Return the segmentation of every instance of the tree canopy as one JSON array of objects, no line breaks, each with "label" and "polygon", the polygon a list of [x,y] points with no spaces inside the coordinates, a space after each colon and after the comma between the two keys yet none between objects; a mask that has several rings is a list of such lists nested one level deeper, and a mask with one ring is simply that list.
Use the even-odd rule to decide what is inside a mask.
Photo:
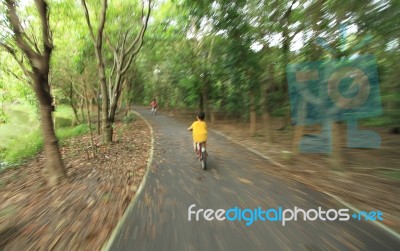
[{"label": "tree canopy", "polygon": [[[74,111],[77,122],[90,123],[90,114],[84,115],[83,106],[92,111],[97,105],[102,117],[97,126],[105,136],[103,141],[112,141],[112,131],[115,113],[121,108],[128,108],[134,103],[147,105],[155,97],[162,109],[176,109],[203,110],[213,120],[220,115],[253,122],[261,115],[266,127],[270,116],[290,118],[290,104],[286,66],[293,63],[355,57],[359,55],[372,55],[376,56],[383,111],[383,115],[377,119],[365,121],[373,125],[398,128],[400,123],[400,87],[399,80],[400,32],[398,25],[400,18],[400,2],[395,0],[341,1],[306,0],[238,1],[217,0],[195,1],[191,0],[173,1],[84,0],[78,1],[39,0],[25,1],[3,0],[0,5],[0,104],[23,102],[39,108],[40,104],[52,105],[69,104]],[[0,120],[3,124],[7,119],[2,110]],[[46,66],[46,57],[49,61],[48,72],[39,66]],[[36,79],[42,73],[42,79]]]}]

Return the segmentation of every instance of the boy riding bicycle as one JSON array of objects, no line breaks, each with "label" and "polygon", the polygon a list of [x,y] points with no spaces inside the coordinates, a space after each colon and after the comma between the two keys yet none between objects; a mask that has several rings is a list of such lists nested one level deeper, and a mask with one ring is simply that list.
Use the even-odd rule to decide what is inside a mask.
[{"label": "boy riding bicycle", "polygon": [[188,128],[189,132],[190,130],[194,132],[192,133],[193,137],[193,147],[195,152],[197,152],[197,146],[199,143],[203,143],[203,146],[205,150],[206,148],[206,143],[208,134],[207,129],[207,125],[205,121],[204,123],[205,114],[204,112],[200,112],[197,116],[197,121],[193,122],[191,126]]}]

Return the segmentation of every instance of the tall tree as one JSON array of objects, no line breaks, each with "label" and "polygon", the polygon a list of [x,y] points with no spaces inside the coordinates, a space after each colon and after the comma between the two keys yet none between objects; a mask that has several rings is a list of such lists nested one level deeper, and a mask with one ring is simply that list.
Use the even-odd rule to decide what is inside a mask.
[{"label": "tall tree", "polygon": [[[140,51],[143,45],[143,40],[147,27],[151,11],[151,0],[147,0],[147,11],[145,11],[145,6],[143,2],[140,17],[141,29],[133,40],[131,31],[134,27],[129,26],[120,28],[119,36],[117,36],[117,42],[115,47],[107,36],[107,40],[106,40],[113,54],[113,65],[108,84],[109,88],[109,93],[110,109],[108,112],[108,117],[112,124],[114,123],[118,102],[121,95],[124,83],[131,80],[130,79],[127,73],[134,59]],[[112,141],[112,131],[107,133],[107,137],[111,137],[108,141]],[[130,18],[128,22],[132,22]],[[118,25],[121,26],[119,21]]]},{"label": "tall tree", "polygon": [[[112,142],[113,134],[113,125],[119,99],[121,95],[123,87],[123,83],[127,81],[126,75],[128,70],[131,65],[133,60],[139,52],[143,44],[143,40],[149,19],[151,10],[151,0],[147,0],[147,11],[145,11],[144,1],[142,4],[140,23],[140,30],[134,38],[131,35],[131,31],[134,28],[130,26],[124,31],[125,27],[121,27],[117,40],[116,45],[113,44],[110,38],[104,35],[107,18],[107,13],[108,5],[107,0],[102,0],[102,6],[96,35],[92,24],[86,0],[81,0],[90,34],[93,43],[95,48],[95,52],[98,66],[99,77],[101,89],[102,103],[102,134],[103,142]],[[113,64],[110,76],[107,82],[106,67],[106,60],[103,45],[105,40],[111,49],[113,57]]]},{"label": "tall tree", "polygon": [[[42,0],[35,0],[36,8],[39,15],[41,35],[39,39],[29,36],[21,22],[17,12],[17,5],[15,1],[11,0],[4,0],[6,7],[7,21],[11,31],[12,39],[9,43],[0,41],[0,45],[8,52],[9,52],[18,63],[29,78],[32,86],[39,102],[41,122],[41,126],[44,140],[44,148],[46,159],[46,167],[49,174],[49,183],[53,185],[66,176],[66,174],[62,160],[57,139],[55,133],[52,116],[54,110],[53,103],[53,99],[50,92],[49,74],[51,54],[53,49],[51,30],[49,24],[49,10],[46,1]],[[28,61],[28,63],[23,62],[25,57]]]},{"label": "tall tree", "polygon": [[96,35],[90,19],[90,16],[86,1],[87,0],[81,0],[82,5],[84,9],[85,18],[87,23],[92,41],[95,49],[95,53],[97,61],[97,66],[99,77],[101,94],[102,102],[101,106],[102,110],[102,128],[103,142],[112,142],[112,124],[110,120],[108,115],[109,107],[109,99],[106,78],[106,71],[103,53],[103,35],[106,22],[106,17],[108,5],[108,0],[102,0],[102,6],[100,16],[98,23],[97,33]]}]

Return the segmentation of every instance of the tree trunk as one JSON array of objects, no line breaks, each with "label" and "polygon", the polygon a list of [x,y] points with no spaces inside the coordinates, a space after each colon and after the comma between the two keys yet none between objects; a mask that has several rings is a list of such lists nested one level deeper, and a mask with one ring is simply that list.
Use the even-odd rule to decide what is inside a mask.
[{"label": "tree trunk", "polygon": [[[121,85],[122,77],[119,73],[117,73],[115,80],[114,87],[111,94],[112,98],[110,104],[110,110],[108,115],[111,123],[112,125],[115,121],[115,116],[118,105],[123,88],[123,87],[126,83],[126,79]],[[117,72],[118,72],[122,71],[121,70],[117,68]],[[110,85],[112,84],[110,83],[109,83]]]},{"label": "tree trunk", "polygon": [[210,121],[211,123],[215,123],[216,121],[216,116],[214,111],[211,111],[210,117]]},{"label": "tree trunk", "polygon": [[332,122],[332,151],[332,166],[333,168],[338,170],[342,170],[344,165],[345,161],[343,150],[343,131],[340,122]]},{"label": "tree trunk", "polygon": [[52,115],[53,108],[52,104],[52,100],[49,91],[49,86],[47,76],[40,75],[42,74],[36,71],[35,83],[35,91],[39,101],[41,121],[41,126],[43,135],[44,145],[44,150],[46,158],[45,165],[49,175],[48,180],[50,185],[54,185],[58,183],[62,178],[66,177],[66,173],[64,167],[57,139],[55,133]]},{"label": "tree trunk", "polygon": [[204,111],[206,116],[206,120],[209,120],[210,118],[210,109],[209,105],[208,92],[206,88],[203,92],[203,96],[202,94],[203,99],[203,103]]},{"label": "tree trunk", "polygon": [[293,154],[296,155],[300,152],[298,151],[299,145],[299,143],[304,133],[304,128],[305,120],[307,116],[306,101],[302,100],[301,100],[298,107],[298,112],[297,117],[295,120],[296,124],[295,124],[293,140],[292,149]]},{"label": "tree trunk", "polygon": [[98,52],[98,64],[98,69],[101,88],[102,102],[102,108],[101,112],[102,120],[101,118],[102,124],[101,122],[102,130],[102,139],[103,143],[107,143],[112,142],[113,131],[112,124],[108,115],[109,107],[109,100],[106,80],[105,73],[105,69],[103,59],[100,53],[101,49],[102,48],[97,48],[96,52]]},{"label": "tree trunk", "polygon": [[203,94],[199,94],[199,111],[202,112],[204,111],[204,99]]},{"label": "tree trunk", "polygon": [[[340,121],[332,121],[331,133],[332,141],[331,139],[332,145],[331,162],[333,168],[339,170],[343,170],[345,161],[345,156],[343,150],[343,139],[345,135],[344,135]],[[332,55],[332,58],[345,59],[346,55],[345,51],[339,50],[338,54],[336,55]],[[337,17],[338,30],[340,30],[340,22],[346,18],[341,14],[340,13]],[[343,44],[346,41],[342,41]]]},{"label": "tree trunk", "polygon": [[85,104],[85,102],[84,98],[81,98],[79,102],[79,111],[81,115],[81,120],[83,123],[86,119],[84,108]]},{"label": "tree trunk", "polygon": [[101,133],[101,106],[100,101],[98,98],[97,105],[97,134],[100,135]]},{"label": "tree trunk", "polygon": [[[289,63],[290,43],[288,27],[285,26],[284,29],[283,36],[284,34],[283,51],[283,60],[284,67],[287,67],[288,63]],[[281,105],[286,105],[289,103],[288,98],[289,95],[288,90],[288,82],[287,78],[286,69],[284,70],[282,88],[283,100],[283,104]],[[289,127],[290,123],[290,109],[288,109],[285,114],[284,120],[284,124],[283,128]]]},{"label": "tree trunk", "polygon": [[[283,32],[282,30],[283,38],[283,44],[282,48],[283,52],[283,65],[284,69],[283,80],[281,88],[283,96],[283,104],[281,105],[288,105],[289,101],[288,96],[289,96],[288,89],[288,83],[286,71],[286,68],[289,62],[290,47],[291,39],[289,29],[290,22],[289,21],[292,14],[293,5],[295,4],[296,0],[293,0],[290,7],[286,12],[282,21],[283,23]],[[286,128],[289,124],[290,126],[290,109],[288,109],[285,114],[284,120],[284,124],[283,128]]]},{"label": "tree trunk", "polygon": [[109,119],[110,117],[110,122],[113,123],[115,122],[115,117],[116,111],[118,107],[118,101],[121,93],[117,91],[114,95],[111,105],[110,110]]},{"label": "tree trunk", "polygon": [[107,121],[108,125],[106,128],[106,130],[105,135],[103,132],[103,139],[105,138],[104,142],[111,143],[113,140],[113,128],[111,123],[109,122],[111,121]]},{"label": "tree trunk", "polygon": [[66,177],[66,175],[59,148],[58,142],[55,133],[52,121],[51,106],[47,105],[42,105],[41,103],[40,107],[41,115],[41,125],[43,134],[44,142],[44,150],[46,158],[46,168],[49,174],[49,184],[54,185],[58,183],[62,178]]},{"label": "tree trunk", "polygon": [[[206,113],[207,118],[213,122],[214,119],[212,115],[211,114],[210,103],[208,94],[212,84],[211,81],[211,71],[209,70],[208,70],[206,75],[205,73],[205,87],[203,91],[204,100],[205,105]],[[212,57],[214,46],[215,36],[212,36],[212,38],[209,51],[208,53],[207,60],[205,63],[205,65],[212,65]]]},{"label": "tree trunk", "polygon": [[93,97],[88,97],[89,99],[89,110],[91,114],[94,110],[94,101],[93,103],[94,99]]},{"label": "tree trunk", "polygon": [[255,135],[256,129],[256,116],[255,99],[254,94],[251,90],[249,93],[249,99],[250,117],[250,135],[253,136]]},{"label": "tree trunk", "polygon": [[95,53],[97,62],[97,66],[99,77],[101,95],[102,99],[101,106],[102,125],[101,123],[102,131],[102,139],[103,143],[112,142],[112,132],[113,128],[108,115],[109,99],[106,79],[105,66],[102,50],[103,50],[103,35],[106,19],[106,14],[108,6],[107,0],[102,0],[102,8],[96,36],[95,35],[90,20],[89,12],[85,0],[82,0],[81,2],[84,8],[86,21],[88,25],[93,44],[94,44]]},{"label": "tree trunk", "polygon": [[102,132],[103,136],[102,139],[104,143],[111,143],[113,139],[113,129],[111,121],[107,118],[106,119],[103,113],[102,120]]},{"label": "tree trunk", "polygon": [[[263,126],[265,131],[266,140],[269,144],[273,142],[273,134],[271,124],[271,119],[270,115],[268,111],[268,103],[267,94],[268,84],[264,81],[263,81],[260,86],[261,95],[262,115]],[[268,81],[271,86],[273,85],[274,77],[274,65],[272,64],[270,65],[269,66],[269,75],[268,77],[269,81]]]},{"label": "tree trunk", "polygon": [[[128,36],[128,29],[125,33],[124,38],[117,43],[119,48],[118,50],[114,47],[111,44],[107,37],[105,38],[112,50],[114,55],[114,66],[117,66],[116,71],[116,78],[113,85],[111,85],[111,77],[114,73],[114,67],[111,73],[108,88],[107,87],[104,58],[102,53],[103,41],[103,36],[107,14],[108,0],[102,0],[102,8],[96,37],[95,35],[90,20],[89,12],[85,0],[80,0],[84,8],[86,21],[89,28],[90,34],[95,47],[95,51],[97,62],[97,66],[99,74],[99,78],[101,87],[102,103],[102,139],[103,143],[108,142],[112,142],[113,134],[113,124],[119,97],[121,93],[121,80],[131,64],[134,58],[140,50],[143,44],[143,39],[149,19],[151,10],[151,1],[147,1],[147,12],[145,18],[142,22],[141,28],[135,39],[133,39],[131,43],[126,44],[126,39]],[[143,1],[142,10],[142,18],[144,17],[145,7]]]},{"label": "tree trunk", "polygon": [[[130,106],[131,108],[130,103],[129,96],[130,84],[128,85],[126,89],[123,96],[125,100],[125,113],[124,111],[125,116],[129,115],[130,113]],[[129,80],[128,84],[130,82]]]},{"label": "tree trunk", "polygon": [[75,106],[73,98],[75,97],[73,97],[73,93],[72,82],[71,85],[70,98],[69,96],[70,100],[70,105],[73,111],[75,120],[77,124],[80,124],[80,120],[78,114],[77,108]]},{"label": "tree trunk", "polygon": [[121,90],[120,96],[119,94],[120,98],[118,98],[117,106],[117,110],[121,110],[123,107],[123,93]]},{"label": "tree trunk", "polygon": [[[32,42],[28,43],[26,39],[29,38],[22,28],[17,12],[15,0],[3,1],[7,7],[5,15],[10,24],[10,27],[13,33],[13,39],[20,50],[29,60],[28,61],[31,66],[32,71],[25,68],[21,61],[20,65],[23,71],[27,72],[33,83],[33,87],[39,102],[41,121],[41,125],[44,143],[44,150],[46,158],[45,165],[49,175],[48,180],[50,185],[53,185],[66,176],[66,174],[59,149],[59,147],[55,133],[52,117],[53,106],[52,105],[52,98],[50,93],[49,76],[51,54],[53,49],[50,26],[48,8],[47,2],[43,0],[35,0],[37,10],[40,17],[41,25],[41,38],[43,50],[40,53],[36,46],[36,50],[32,48]],[[8,52],[15,56],[13,57],[18,61],[15,50],[8,48]]]},{"label": "tree trunk", "polygon": [[91,143],[92,154],[94,158],[96,154],[96,151],[94,141],[94,137],[92,128],[91,115],[90,107],[92,102],[91,102],[89,97],[88,96],[87,88],[86,83],[83,82],[84,92],[86,108],[87,116],[87,125],[88,123],[91,138],[90,145]]},{"label": "tree trunk", "polygon": [[[57,128],[57,117],[56,116],[52,116],[53,122],[53,127],[56,128]],[[56,100],[54,96],[53,98],[54,102],[53,102],[52,106],[53,104],[54,110],[55,111],[56,104]]]},{"label": "tree trunk", "polygon": [[271,129],[271,125],[270,127],[271,120],[270,115],[268,111],[267,98],[267,88],[266,84],[262,84],[264,85],[261,85],[262,101],[262,118],[264,130],[265,132],[266,140],[268,143],[272,143],[272,139],[273,135]]}]

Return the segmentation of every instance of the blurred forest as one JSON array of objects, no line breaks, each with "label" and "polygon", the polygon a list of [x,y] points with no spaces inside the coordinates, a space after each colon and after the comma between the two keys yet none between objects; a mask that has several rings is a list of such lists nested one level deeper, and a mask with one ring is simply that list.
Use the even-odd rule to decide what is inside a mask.
[{"label": "blurred forest", "polygon": [[[26,132],[23,127],[19,133],[4,132],[7,124],[13,123],[13,116],[8,115],[22,110],[30,114],[15,124],[28,123],[30,131],[35,121],[41,121],[46,155],[53,156],[48,166],[56,180],[64,176],[62,163],[57,161],[57,143],[53,128],[57,126],[57,112],[70,107],[71,125],[88,124],[91,133],[102,133],[104,142],[112,142],[115,113],[120,110],[128,116],[130,107],[134,104],[148,105],[153,98],[157,99],[162,110],[204,110],[211,121],[224,118],[233,118],[250,123],[250,130],[254,132],[256,120],[261,119],[267,131],[273,118],[283,118],[287,127],[291,124],[286,65],[294,63],[370,54],[376,56],[383,112],[381,117],[363,120],[366,125],[385,127],[389,130],[398,131],[400,126],[400,40],[400,2],[396,0],[347,1],[341,0],[316,0],[230,1],[226,0],[206,1],[183,0],[179,1],[80,0],[18,1],[2,0],[0,6],[0,138],[16,137]],[[0,144],[3,154],[10,144]],[[346,32],[345,42],[341,33]]]}]

